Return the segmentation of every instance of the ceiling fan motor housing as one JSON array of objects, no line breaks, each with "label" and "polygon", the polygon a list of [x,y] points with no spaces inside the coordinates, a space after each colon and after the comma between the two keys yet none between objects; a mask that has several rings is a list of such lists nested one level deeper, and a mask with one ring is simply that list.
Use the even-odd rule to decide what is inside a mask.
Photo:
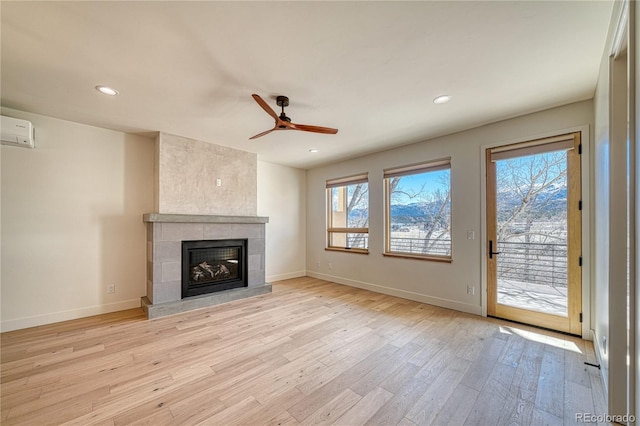
[{"label": "ceiling fan motor housing", "polygon": [[281,95],[282,96],[277,96],[276,101],[277,101],[277,105],[281,107],[287,107],[289,104],[289,98]]},{"label": "ceiling fan motor housing", "polygon": [[[279,115],[280,120],[287,121],[287,122],[291,122],[291,119],[284,114],[284,112]],[[279,126],[282,127],[287,127],[285,126]]]}]

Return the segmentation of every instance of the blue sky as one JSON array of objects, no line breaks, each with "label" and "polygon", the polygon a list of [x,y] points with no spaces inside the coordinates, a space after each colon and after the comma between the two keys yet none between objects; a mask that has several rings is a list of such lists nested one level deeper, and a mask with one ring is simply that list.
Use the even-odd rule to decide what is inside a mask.
[{"label": "blue sky", "polygon": [[409,204],[419,202],[426,201],[428,194],[439,188],[444,192],[448,191],[450,178],[450,169],[442,170],[423,173],[414,175],[402,176],[399,184],[397,188],[405,192],[412,194],[417,194],[424,188],[423,193],[413,198],[401,193],[395,193],[392,198],[392,204]]}]

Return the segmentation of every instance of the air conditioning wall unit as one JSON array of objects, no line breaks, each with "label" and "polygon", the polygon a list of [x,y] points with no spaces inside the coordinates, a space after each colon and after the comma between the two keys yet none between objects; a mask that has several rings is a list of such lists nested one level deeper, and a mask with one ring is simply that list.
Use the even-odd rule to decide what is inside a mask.
[{"label": "air conditioning wall unit", "polygon": [[30,121],[4,116],[0,116],[0,142],[4,145],[10,145],[28,148],[34,148],[35,135],[33,126]]}]

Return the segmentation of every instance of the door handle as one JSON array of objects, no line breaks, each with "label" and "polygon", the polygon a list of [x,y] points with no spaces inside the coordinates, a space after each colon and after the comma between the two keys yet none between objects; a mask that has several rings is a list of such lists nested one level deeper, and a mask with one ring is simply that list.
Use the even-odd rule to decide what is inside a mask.
[{"label": "door handle", "polygon": [[495,255],[497,255],[501,253],[499,252],[494,252],[493,249],[493,241],[491,240],[489,240],[489,258],[492,259],[494,254]]}]

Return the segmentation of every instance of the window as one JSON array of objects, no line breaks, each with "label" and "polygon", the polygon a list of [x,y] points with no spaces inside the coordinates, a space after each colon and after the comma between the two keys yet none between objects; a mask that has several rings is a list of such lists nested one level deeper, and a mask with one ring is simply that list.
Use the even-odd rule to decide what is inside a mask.
[{"label": "window", "polygon": [[368,174],[362,174],[354,176],[329,180],[326,183],[328,219],[327,230],[327,249],[334,250],[345,250],[362,253],[368,253],[368,212],[369,208],[368,187]]},{"label": "window", "polygon": [[384,170],[386,209],[386,241],[385,255],[418,258],[447,261],[451,261],[451,215],[450,158],[430,162]]}]

